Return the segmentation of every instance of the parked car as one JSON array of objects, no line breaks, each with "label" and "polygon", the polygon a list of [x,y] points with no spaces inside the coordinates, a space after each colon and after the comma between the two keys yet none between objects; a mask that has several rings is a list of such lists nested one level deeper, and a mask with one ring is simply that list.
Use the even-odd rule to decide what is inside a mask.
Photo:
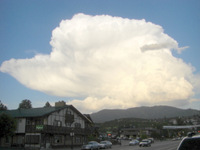
[{"label": "parked car", "polygon": [[109,141],[101,141],[100,144],[100,148],[103,149],[108,148],[112,148],[112,143]]},{"label": "parked car", "polygon": [[147,139],[151,141],[151,143],[154,143],[154,138],[149,138]]},{"label": "parked car", "polygon": [[171,140],[174,141],[181,140],[177,137],[176,137]]},{"label": "parked car", "polygon": [[100,142],[99,144],[99,148],[102,149],[106,149],[106,145],[105,144]]},{"label": "parked car", "polygon": [[139,141],[137,140],[132,140],[129,142],[129,146],[136,145],[140,144],[139,143]]},{"label": "parked car", "polygon": [[98,142],[94,141],[90,141],[89,143],[88,141],[88,144],[82,146],[81,150],[99,150],[100,148],[100,144]]},{"label": "parked car", "polygon": [[151,144],[150,140],[146,139],[145,139],[143,140],[139,143],[140,148],[141,147],[146,147],[151,146]]},{"label": "parked car", "polygon": [[200,150],[200,135],[189,134],[188,137],[183,138],[179,145],[177,150]]}]

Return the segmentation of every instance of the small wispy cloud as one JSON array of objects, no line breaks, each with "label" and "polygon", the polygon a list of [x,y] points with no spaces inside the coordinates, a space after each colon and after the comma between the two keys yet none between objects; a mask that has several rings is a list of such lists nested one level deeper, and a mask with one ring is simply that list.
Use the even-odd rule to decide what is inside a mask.
[{"label": "small wispy cloud", "polygon": [[181,47],[177,49],[177,50],[179,54],[186,49],[190,47],[188,46],[183,46],[185,47]]}]

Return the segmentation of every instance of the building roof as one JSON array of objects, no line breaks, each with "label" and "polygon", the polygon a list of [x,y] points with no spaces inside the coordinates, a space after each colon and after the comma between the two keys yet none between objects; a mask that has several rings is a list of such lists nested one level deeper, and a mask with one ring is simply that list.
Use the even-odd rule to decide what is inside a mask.
[{"label": "building roof", "polygon": [[[64,108],[62,107],[43,107],[41,108],[36,108],[22,109],[8,110],[4,111],[0,111],[0,115],[1,113],[5,113],[15,118],[31,117],[39,117],[44,116],[59,110]],[[66,108],[66,107],[67,106],[63,107]]]},{"label": "building roof", "polygon": [[91,114],[84,114],[84,116],[88,118],[92,123],[94,123],[90,115]]},{"label": "building roof", "polygon": [[23,108],[19,109],[11,110],[6,110],[0,111],[0,114],[4,113],[9,115],[15,118],[19,118],[34,117],[40,117],[45,116],[57,111],[62,110],[60,109],[70,108],[78,114],[84,119],[91,123],[93,123],[92,120],[91,120],[81,113],[72,105],[64,105],[66,106],[56,107],[45,107],[37,108],[21,109]]}]

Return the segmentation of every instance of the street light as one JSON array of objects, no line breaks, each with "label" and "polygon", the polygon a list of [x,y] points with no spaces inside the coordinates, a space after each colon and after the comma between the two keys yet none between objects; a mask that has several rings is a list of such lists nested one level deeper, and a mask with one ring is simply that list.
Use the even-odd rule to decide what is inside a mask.
[{"label": "street light", "polygon": [[73,141],[74,133],[73,128],[71,132],[70,131],[71,141],[71,149],[73,150]]}]

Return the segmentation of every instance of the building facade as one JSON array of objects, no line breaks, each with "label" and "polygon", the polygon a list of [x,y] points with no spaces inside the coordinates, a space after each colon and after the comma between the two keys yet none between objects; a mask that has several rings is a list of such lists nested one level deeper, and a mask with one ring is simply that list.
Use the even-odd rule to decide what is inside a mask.
[{"label": "building facade", "polygon": [[152,134],[153,132],[160,133],[160,130],[153,128],[149,127],[149,128],[147,127],[145,128],[125,128],[121,129],[121,137],[128,138],[133,138],[135,139],[141,137],[142,135],[146,135],[148,137],[152,137]]},{"label": "building facade", "polygon": [[87,137],[93,133],[94,129],[92,120],[85,115],[81,114],[76,108],[71,105],[62,105],[59,103],[54,107],[36,108],[26,109],[8,110],[3,112],[17,119],[17,128],[14,136],[7,138],[1,138],[0,146],[7,147],[16,147],[35,148],[39,148],[62,147],[82,145],[83,143],[87,142]]}]

